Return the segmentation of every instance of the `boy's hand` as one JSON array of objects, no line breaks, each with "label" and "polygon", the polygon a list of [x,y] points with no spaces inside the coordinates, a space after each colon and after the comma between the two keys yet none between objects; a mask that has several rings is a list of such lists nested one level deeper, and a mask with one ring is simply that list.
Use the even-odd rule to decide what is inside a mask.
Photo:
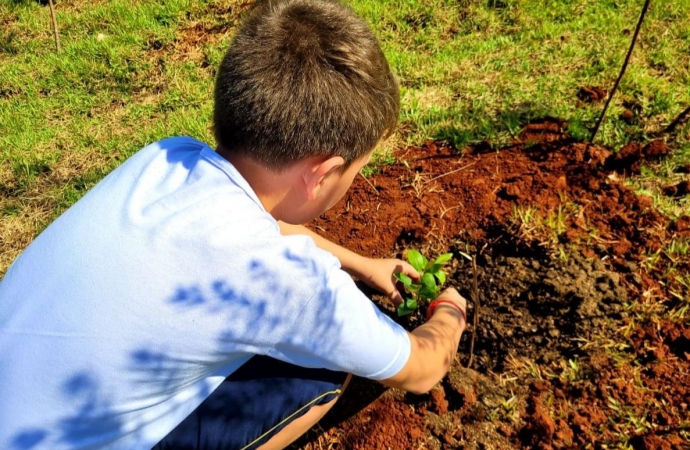
[{"label": "boy's hand", "polygon": [[396,307],[404,301],[397,287],[397,280],[394,276],[395,273],[402,273],[417,281],[420,277],[419,273],[408,263],[399,259],[382,259],[364,258],[355,276],[369,286],[379,291],[389,297],[394,303]]}]

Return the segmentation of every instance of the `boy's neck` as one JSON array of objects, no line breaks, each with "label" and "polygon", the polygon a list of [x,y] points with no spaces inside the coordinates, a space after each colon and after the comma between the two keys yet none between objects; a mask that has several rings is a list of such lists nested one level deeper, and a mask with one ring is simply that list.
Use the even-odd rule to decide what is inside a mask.
[{"label": "boy's neck", "polygon": [[281,211],[285,206],[288,201],[289,195],[293,188],[293,179],[290,169],[283,172],[278,172],[267,168],[248,157],[235,154],[229,155],[220,148],[217,151],[222,157],[229,161],[242,176],[252,189],[266,211],[270,214],[277,220],[281,220],[282,215]]}]

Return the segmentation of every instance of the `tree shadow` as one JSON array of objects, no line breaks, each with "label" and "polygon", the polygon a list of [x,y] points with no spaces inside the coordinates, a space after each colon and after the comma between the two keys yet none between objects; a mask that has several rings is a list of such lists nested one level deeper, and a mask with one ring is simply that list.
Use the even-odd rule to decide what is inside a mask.
[{"label": "tree shadow", "polygon": [[[41,6],[45,6],[49,5],[49,0],[9,0],[9,2],[13,5],[17,6],[18,5],[23,5],[33,3],[37,3],[41,5]],[[58,3],[55,0],[54,3]]]},{"label": "tree shadow", "polygon": [[[71,293],[59,316],[33,314],[27,338],[23,341],[26,355],[8,355],[0,369],[10,371],[9,381],[20,378],[19,370],[45,367],[45,372],[32,373],[32,385],[42,383],[36,395],[49,399],[42,410],[23,397],[24,385],[0,387],[0,398],[6,400],[0,414],[17,406],[16,421],[0,429],[0,449],[27,450],[42,448],[140,448],[161,441],[160,433],[169,431],[190,414],[228,377],[255,355],[263,355],[301,367],[324,368],[334,372],[350,371],[366,374],[378,369],[379,353],[361,351],[362,345],[386,342],[369,325],[377,317],[398,332],[372,303],[361,296],[347,274],[338,269],[334,256],[318,250],[308,236],[277,236],[251,243],[224,230],[211,242],[197,240],[199,218],[187,213],[185,228],[166,229],[168,222],[158,225],[151,233],[140,233],[137,226],[121,228],[133,234],[124,247],[121,240],[100,237],[98,256],[84,255],[84,265],[76,255],[67,263],[55,266],[53,277],[61,280],[58,288]],[[179,164],[193,172],[198,159],[188,153],[168,151],[164,156],[170,164]],[[83,240],[82,229],[122,219],[115,211],[115,220],[106,213],[92,222],[73,227],[72,233]],[[149,218],[141,211],[166,206],[157,200],[153,204],[144,202],[126,212],[141,221]],[[26,290],[24,285],[8,285],[6,305],[9,309],[24,298],[11,289]],[[51,257],[61,261],[62,252],[76,251],[67,238],[63,246],[52,249]],[[87,195],[72,208],[72,213],[102,199]],[[153,267],[145,252],[156,252],[161,267]],[[275,223],[261,223],[252,219],[250,230]],[[27,364],[16,364],[16,372],[12,372],[13,362],[32,357]],[[138,179],[126,179],[127,185],[136,191]],[[47,304],[54,299],[47,292],[38,291]],[[170,280],[160,284],[147,279],[160,276]],[[119,182],[116,172],[103,182]],[[190,241],[201,248],[189,253]],[[16,267],[33,260],[19,258]],[[228,220],[244,220],[238,216],[222,217]],[[50,346],[45,345],[43,334],[48,334]],[[236,251],[241,245],[250,246],[242,251]],[[157,150],[166,151],[162,141]],[[50,361],[61,361],[51,368]],[[149,156],[146,152],[132,158]],[[20,318],[17,325],[27,326]],[[372,390],[378,396],[382,388]],[[27,408],[17,408],[24,401]],[[78,272],[80,277],[66,275]],[[89,284],[97,278],[100,284]],[[350,408],[361,408],[360,402]]]},{"label": "tree shadow", "polygon": [[549,118],[549,112],[545,106],[534,102],[526,101],[514,105],[501,111],[498,111],[483,121],[480,128],[469,130],[461,125],[461,118],[443,127],[438,128],[431,139],[450,142],[458,149],[468,147],[474,149],[476,153],[487,153],[495,150],[491,141],[500,134],[507,135],[517,138],[526,125],[542,119]]},{"label": "tree shadow", "polygon": [[[237,271],[255,281],[251,288],[235,289],[231,278],[178,286],[168,297],[157,302],[161,319],[152,318],[150,328],[141,337],[114,348],[125,353],[118,359],[128,361],[125,367],[115,370],[109,366],[98,366],[103,350],[96,341],[84,348],[87,358],[74,358],[74,372],[55,385],[65,406],[60,416],[37,420],[42,426],[28,425],[8,439],[8,450],[27,450],[59,446],[82,447],[110,445],[114,448],[131,448],[134,443],[158,442],[163,435],[152,441],[145,428],[159,418],[151,416],[151,407],[161,415],[161,404],[164,411],[177,411],[176,416],[187,417],[229,375],[261,351],[259,347],[275,341],[299,346],[305,352],[284,353],[290,363],[311,367],[318,366],[320,355],[333,354],[336,343],[327,338],[341,326],[334,317],[333,298],[320,298],[323,307],[306,310],[293,297],[303,294],[278,283],[275,271],[280,271],[287,262],[302,269],[304,278],[315,273],[314,279],[325,279],[327,271],[312,259],[306,259],[286,249],[281,260],[266,261],[249,258],[246,268]],[[204,333],[197,334],[194,326],[190,326],[174,347],[166,339],[156,340],[154,334],[171,332],[160,325],[172,314],[203,324],[205,319],[223,326],[212,329],[216,340],[203,341]],[[296,322],[303,319],[312,324],[309,341],[295,342],[289,334]],[[223,407],[235,408],[251,403],[247,400]],[[255,399],[259,392],[246,393]],[[305,339],[303,334],[293,339]],[[122,444],[118,439],[124,436]]]}]

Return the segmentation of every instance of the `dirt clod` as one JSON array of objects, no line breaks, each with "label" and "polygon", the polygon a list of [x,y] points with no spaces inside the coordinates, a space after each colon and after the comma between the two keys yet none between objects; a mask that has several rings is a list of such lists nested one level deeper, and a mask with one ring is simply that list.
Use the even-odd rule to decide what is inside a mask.
[{"label": "dirt clod", "polygon": [[598,87],[581,87],[577,95],[578,99],[584,102],[589,103],[595,103],[602,100],[606,98],[607,94],[602,88]]},{"label": "dirt clod", "polygon": [[690,181],[682,181],[678,183],[670,186],[665,187],[663,190],[664,195],[671,197],[682,197],[687,196],[690,192]]}]

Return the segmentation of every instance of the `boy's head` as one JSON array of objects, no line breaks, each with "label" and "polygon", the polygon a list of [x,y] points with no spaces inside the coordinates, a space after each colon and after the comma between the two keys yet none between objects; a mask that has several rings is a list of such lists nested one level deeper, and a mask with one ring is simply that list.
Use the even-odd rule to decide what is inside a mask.
[{"label": "boy's head", "polygon": [[239,30],[221,64],[216,80],[214,120],[215,136],[223,154],[247,157],[270,169],[281,170],[312,156],[343,157],[345,169],[353,162],[367,155],[381,138],[392,132],[396,124],[399,110],[399,88],[375,37],[367,25],[348,8],[335,1],[325,0],[265,0],[256,6]]}]

